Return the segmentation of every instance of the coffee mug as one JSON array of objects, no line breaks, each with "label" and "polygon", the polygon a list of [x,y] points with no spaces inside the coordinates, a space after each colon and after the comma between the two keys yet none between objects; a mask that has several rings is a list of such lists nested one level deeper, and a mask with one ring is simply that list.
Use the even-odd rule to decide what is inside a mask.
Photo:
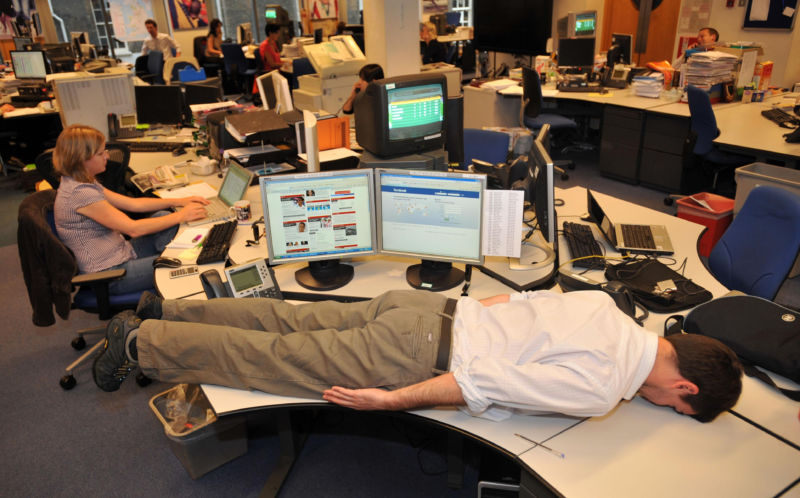
[{"label": "coffee mug", "polygon": [[250,201],[246,200],[235,201],[234,206],[233,206],[236,218],[238,221],[243,222],[249,221],[251,216],[251,210]]}]

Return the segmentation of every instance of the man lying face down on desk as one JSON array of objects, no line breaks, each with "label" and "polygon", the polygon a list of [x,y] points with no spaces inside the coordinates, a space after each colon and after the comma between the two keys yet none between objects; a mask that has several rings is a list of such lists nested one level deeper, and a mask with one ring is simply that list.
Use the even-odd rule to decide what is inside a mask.
[{"label": "man lying face down on desk", "polygon": [[665,339],[643,329],[616,307],[612,299],[602,291],[586,291],[563,294],[541,291],[497,296],[480,301],[464,296],[457,301],[429,291],[390,291],[368,301],[352,303],[323,302],[295,305],[272,299],[163,300],[146,292],[135,311],[119,313],[108,324],[106,346],[93,365],[95,382],[102,390],[115,391],[137,362],[147,376],[169,382],[207,383],[284,395],[323,399],[347,407],[363,410],[402,410],[439,405],[455,405],[473,415],[501,421],[514,412],[598,416],[611,411],[621,399],[631,399],[637,392],[650,401],[707,422],[734,405],[741,391],[741,365],[732,351],[718,341],[699,335],[674,335]]}]

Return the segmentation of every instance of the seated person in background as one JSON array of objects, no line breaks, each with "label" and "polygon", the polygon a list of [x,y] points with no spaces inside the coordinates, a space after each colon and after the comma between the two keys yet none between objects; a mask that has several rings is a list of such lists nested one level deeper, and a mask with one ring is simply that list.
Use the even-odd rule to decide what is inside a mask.
[{"label": "seated person in background", "polygon": [[359,80],[354,85],[350,95],[343,105],[342,110],[343,114],[353,114],[353,104],[357,95],[367,87],[370,81],[384,79],[384,73],[381,66],[377,64],[367,64],[360,69],[359,74]]},{"label": "seated person in background", "polygon": [[216,62],[221,64],[223,55],[221,50],[222,36],[222,22],[216,18],[209,23],[209,32],[206,39],[206,47],[205,52],[206,62]]},{"label": "seated person in background", "polygon": [[115,391],[137,362],[146,376],[168,382],[207,383],[284,395],[323,399],[347,407],[366,410],[402,410],[441,405],[458,406],[469,414],[499,421],[519,412],[528,414],[557,413],[581,417],[606,415],[623,399],[631,399],[637,392],[648,401],[707,422],[734,405],[740,395],[742,366],[733,352],[715,339],[693,334],[677,334],[663,338],[636,325],[602,290],[561,293],[542,291],[501,295],[479,301],[469,296],[451,300],[439,293],[410,290],[389,291],[371,300],[353,303],[323,302],[295,305],[274,299],[163,300],[150,293],[143,294],[135,313],[129,310],[114,317],[109,324],[104,350],[95,362],[93,372],[96,384],[105,391]]},{"label": "seated person in background", "polygon": [[273,23],[268,23],[265,27],[265,33],[266,37],[264,41],[262,41],[259,47],[259,53],[262,58],[264,69],[266,71],[280,69],[283,63],[279,55],[278,40],[280,37],[280,25]]},{"label": "seated person in background", "polygon": [[152,51],[162,51],[165,60],[173,56],[173,49],[176,57],[180,55],[180,47],[170,36],[164,33],[159,33],[157,29],[157,23],[152,19],[147,19],[145,22],[146,29],[150,36],[144,41],[142,49],[142,55],[146,55]]},{"label": "seated person in background", "polygon": [[[206,214],[203,205],[209,202],[201,197],[189,197],[174,199],[146,198],[131,198],[106,189],[94,177],[104,171],[108,157],[103,134],[96,129],[83,125],[70,125],[59,135],[53,154],[54,167],[62,176],[54,207],[55,226],[59,237],[74,254],[81,273],[123,268],[127,272],[122,279],[111,282],[109,288],[112,295],[153,288],[153,261],[174,237],[181,222],[202,218]],[[158,211],[149,218],[132,220],[124,211],[143,213]],[[169,213],[161,210],[182,206],[178,212]],[[130,236],[130,241],[126,240],[123,234]]]},{"label": "seated person in background", "polygon": [[716,44],[719,40],[719,32],[715,29],[710,27],[706,27],[699,30],[696,42],[692,43],[687,46],[687,52],[684,53],[673,62],[672,66],[677,69],[682,65],[686,58],[688,50],[714,50]]},{"label": "seated person in background", "polygon": [[430,22],[426,22],[420,24],[420,51],[422,58],[422,63],[425,64],[440,62],[444,62],[446,58],[447,52],[446,47],[436,39],[437,35],[436,28],[434,24]]}]

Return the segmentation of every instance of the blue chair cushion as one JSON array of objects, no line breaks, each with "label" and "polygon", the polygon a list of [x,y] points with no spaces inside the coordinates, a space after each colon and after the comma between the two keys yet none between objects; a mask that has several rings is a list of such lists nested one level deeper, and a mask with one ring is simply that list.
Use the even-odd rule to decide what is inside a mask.
[{"label": "blue chair cushion", "polygon": [[709,255],[709,267],[714,276],[728,288],[767,299],[772,300],[791,269],[800,249],[800,195],[778,187],[763,185],[752,190],[740,211]]},{"label": "blue chair cushion", "polygon": [[206,75],[204,67],[198,70],[190,65],[182,69],[178,73],[178,77],[179,81],[184,82],[200,81],[206,79]]},{"label": "blue chair cushion", "polygon": [[[92,310],[96,310],[98,306],[95,293],[88,287],[83,287],[74,295],[72,304],[75,309]],[[113,294],[109,296],[110,305],[112,309],[135,308],[143,291],[137,291],[123,294]],[[150,289],[151,292],[156,293],[155,289]]]},{"label": "blue chair cushion", "polygon": [[463,140],[464,146],[464,168],[468,167],[474,159],[485,161],[492,164],[505,163],[509,148],[509,135],[503,132],[488,130],[465,128]]},{"label": "blue chair cushion", "polygon": [[535,117],[524,117],[524,123],[526,127],[537,132],[544,124],[550,124],[551,130],[553,131],[570,130],[576,130],[577,126],[576,122],[567,117],[555,114],[540,114]]}]

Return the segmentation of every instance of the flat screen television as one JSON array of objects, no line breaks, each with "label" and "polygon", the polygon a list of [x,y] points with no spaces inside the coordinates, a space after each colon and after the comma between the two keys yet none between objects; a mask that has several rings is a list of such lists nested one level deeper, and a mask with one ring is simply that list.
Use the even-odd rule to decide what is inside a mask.
[{"label": "flat screen television", "polygon": [[374,182],[372,169],[358,169],[284,175],[260,176],[260,189],[265,223],[268,254],[270,264],[305,262],[309,264],[295,272],[295,280],[303,287],[314,290],[332,290],[346,285],[354,276],[354,267],[339,262],[343,258],[376,254],[376,238],[374,208]]},{"label": "flat screen television", "polygon": [[354,104],[356,136],[359,144],[367,151],[379,157],[392,157],[440,149],[444,146],[447,91],[446,78],[440,74],[414,74],[372,81],[363,92],[356,97]]},{"label": "flat screen television", "polygon": [[408,266],[405,279],[414,288],[438,291],[449,289],[464,281],[465,272],[452,266],[454,262],[478,265],[483,264],[482,243],[482,220],[484,193],[486,189],[486,176],[480,174],[388,169],[377,168],[376,173],[376,194],[379,253],[421,258],[421,263]]},{"label": "flat screen television", "polygon": [[474,14],[474,36],[475,46],[478,50],[530,55],[546,55],[547,40],[551,35],[553,0],[504,0],[500,2],[493,0],[475,0],[473,8]]}]

